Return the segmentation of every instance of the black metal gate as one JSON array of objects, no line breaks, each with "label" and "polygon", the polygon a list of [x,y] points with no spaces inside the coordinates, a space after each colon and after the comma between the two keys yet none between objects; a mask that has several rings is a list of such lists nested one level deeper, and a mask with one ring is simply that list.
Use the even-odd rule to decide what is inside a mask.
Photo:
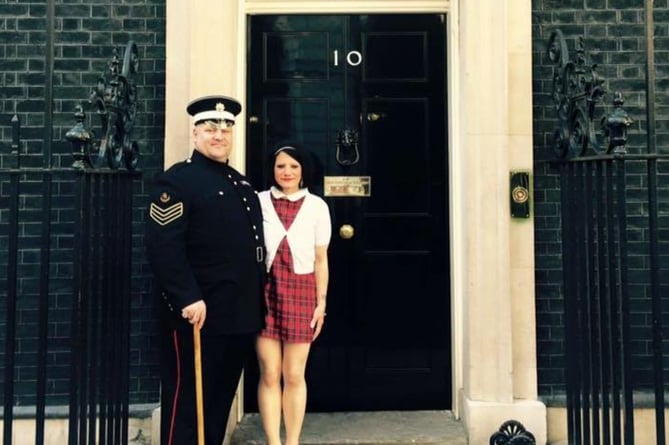
[{"label": "black metal gate", "polygon": [[[665,378],[667,371],[663,359],[663,315],[666,311],[667,267],[669,188],[669,155],[658,154],[655,147],[653,74],[649,76],[647,96],[648,152],[643,154],[630,154],[627,150],[627,128],[632,122],[623,109],[623,99],[620,93],[614,94],[614,110],[601,121],[601,134],[593,123],[595,106],[604,95],[603,81],[598,77],[594,66],[586,67],[583,40],[578,40],[576,60],[569,60],[563,35],[556,30],[549,41],[549,58],[555,63],[553,96],[558,114],[559,125],[554,138],[554,149],[558,158],[555,163],[560,173],[565,324],[567,415],[569,444],[635,444],[635,412],[647,408],[654,416],[656,445],[665,444]],[[652,45],[649,45],[648,73],[653,73]],[[652,431],[644,431],[652,437]]]},{"label": "black metal gate", "polygon": [[[0,254],[0,266],[6,269],[5,286],[0,286],[0,303],[5,317],[0,338],[4,340],[3,373],[3,444],[9,445],[16,434],[14,421],[21,417],[35,419],[35,444],[43,444],[49,432],[46,418],[68,418],[68,444],[128,444],[128,432],[131,268],[132,248],[132,184],[136,177],[137,146],[129,137],[135,117],[135,86],[129,76],[137,69],[137,49],[131,41],[122,59],[115,54],[111,62],[109,79],[102,78],[89,100],[101,121],[99,139],[87,129],[82,107],[75,114],[78,123],[65,137],[72,143],[74,160],[72,167],[53,167],[49,142],[45,144],[40,167],[24,166],[25,155],[20,138],[20,122],[16,115],[12,121],[12,154],[3,158],[13,164],[0,166],[0,202],[8,204],[0,206],[0,244],[7,254]],[[116,169],[124,163],[127,169]]]}]

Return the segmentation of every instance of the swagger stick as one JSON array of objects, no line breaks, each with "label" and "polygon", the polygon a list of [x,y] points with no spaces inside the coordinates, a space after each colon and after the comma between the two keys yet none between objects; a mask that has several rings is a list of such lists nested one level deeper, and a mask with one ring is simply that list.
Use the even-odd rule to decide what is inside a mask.
[{"label": "swagger stick", "polygon": [[196,401],[197,429],[198,445],[204,445],[205,441],[204,436],[204,418],[203,399],[202,376],[201,351],[200,330],[195,324],[193,327],[194,349],[195,379]]}]

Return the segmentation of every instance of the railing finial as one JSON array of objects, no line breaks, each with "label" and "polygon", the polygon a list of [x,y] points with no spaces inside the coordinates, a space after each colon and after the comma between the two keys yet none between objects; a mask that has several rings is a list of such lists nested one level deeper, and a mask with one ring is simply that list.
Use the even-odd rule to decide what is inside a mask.
[{"label": "railing finial", "polygon": [[626,155],[627,131],[628,127],[634,122],[622,107],[624,103],[623,94],[619,91],[615,91],[613,100],[614,108],[610,115],[602,120],[602,125],[609,138],[608,153],[616,155]]}]

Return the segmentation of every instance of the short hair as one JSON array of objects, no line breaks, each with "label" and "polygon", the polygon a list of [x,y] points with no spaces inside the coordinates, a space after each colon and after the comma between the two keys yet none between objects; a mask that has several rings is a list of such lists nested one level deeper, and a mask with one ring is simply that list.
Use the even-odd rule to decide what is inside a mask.
[{"label": "short hair", "polygon": [[270,155],[268,159],[268,170],[270,178],[270,184],[280,189],[282,188],[276,181],[274,174],[274,169],[277,156],[281,153],[285,153],[295,160],[300,164],[302,172],[302,181],[300,187],[303,188],[308,188],[312,186],[313,176],[313,166],[312,153],[304,149],[298,144],[296,142],[286,141],[286,142],[278,144],[275,149]]},{"label": "short hair", "polygon": [[195,127],[196,126],[203,124],[210,128],[222,129],[223,128],[230,128],[234,126],[235,122],[230,120],[222,119],[203,119],[205,120],[200,120],[194,123]]}]

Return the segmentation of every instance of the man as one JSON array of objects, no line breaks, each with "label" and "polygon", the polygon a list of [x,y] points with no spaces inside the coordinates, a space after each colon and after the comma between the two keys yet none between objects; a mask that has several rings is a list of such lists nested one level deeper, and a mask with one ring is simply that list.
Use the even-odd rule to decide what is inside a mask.
[{"label": "man", "polygon": [[186,109],[195,123],[192,132],[195,148],[190,158],[175,165],[159,176],[151,197],[145,237],[148,259],[155,277],[155,285],[160,297],[162,343],[161,364],[161,444],[166,445],[188,445],[197,443],[197,429],[194,373],[193,326],[201,330],[201,343],[205,436],[207,445],[220,445],[224,437],[228,415],[244,362],[253,352],[253,342],[264,322],[264,247],[261,212],[255,191],[241,174],[227,164],[231,152],[234,121],[242,106],[234,99],[224,96],[206,96],[191,102]]}]

